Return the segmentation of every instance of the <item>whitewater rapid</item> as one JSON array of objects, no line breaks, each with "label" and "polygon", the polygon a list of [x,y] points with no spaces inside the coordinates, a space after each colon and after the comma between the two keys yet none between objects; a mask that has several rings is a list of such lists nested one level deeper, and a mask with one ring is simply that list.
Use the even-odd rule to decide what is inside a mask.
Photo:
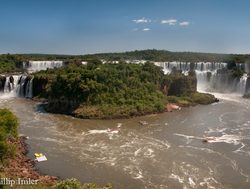
[{"label": "whitewater rapid", "polygon": [[[84,182],[93,182],[103,185],[110,182],[118,189],[136,189],[195,188],[215,188],[230,189],[239,188],[246,189],[250,187],[250,123],[249,100],[230,94],[216,95],[220,98],[220,102],[212,105],[185,108],[177,112],[146,116],[137,118],[117,120],[82,120],[63,115],[48,114],[36,103],[30,100],[14,98],[0,100],[1,107],[8,107],[17,115],[20,121],[19,133],[29,136],[29,157],[33,158],[33,153],[40,152],[46,155],[48,161],[37,164],[37,168],[43,173],[58,176],[62,178],[75,177]],[[202,142],[204,137],[215,137],[214,141],[207,143]],[[147,125],[141,125],[139,121],[147,121]]]}]

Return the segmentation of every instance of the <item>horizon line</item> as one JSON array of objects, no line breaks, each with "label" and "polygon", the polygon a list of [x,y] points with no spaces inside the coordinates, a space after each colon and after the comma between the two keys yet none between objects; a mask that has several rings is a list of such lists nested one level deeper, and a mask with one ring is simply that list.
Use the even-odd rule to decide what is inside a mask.
[{"label": "horizon line", "polygon": [[142,49],[128,50],[122,51],[104,52],[87,53],[85,54],[72,54],[50,53],[0,53],[0,55],[34,55],[49,55],[70,56],[80,56],[91,55],[106,54],[117,53],[117,54],[121,53],[125,53],[129,52],[153,50],[160,51],[166,51],[172,53],[192,53],[205,54],[209,54],[226,55],[250,55],[250,53],[221,53],[213,52],[195,51],[172,51],[164,49],[157,49],[154,48],[150,49]]}]

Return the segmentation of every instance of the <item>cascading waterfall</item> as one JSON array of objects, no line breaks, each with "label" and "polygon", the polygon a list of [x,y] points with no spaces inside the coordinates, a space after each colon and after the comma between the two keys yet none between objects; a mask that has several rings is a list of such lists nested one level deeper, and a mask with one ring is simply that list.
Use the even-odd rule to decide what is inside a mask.
[{"label": "cascading waterfall", "polygon": [[1,93],[5,95],[5,97],[10,96],[8,97],[18,96],[22,97],[31,98],[33,97],[33,79],[30,75],[29,77],[25,75],[15,75],[11,76],[0,76],[5,79],[2,81],[4,82],[4,86],[2,90],[1,88]]},{"label": "cascading waterfall", "polygon": [[[235,78],[231,76],[228,72],[227,67],[227,63],[222,63],[200,62],[195,63],[185,62],[179,62],[173,61],[175,62],[157,62],[154,64],[162,67],[165,74],[169,74],[173,69],[180,70],[186,75],[190,70],[195,70],[197,77],[198,82],[197,87],[198,91],[212,92],[233,93],[245,94],[250,92],[250,80],[248,83],[249,78],[247,74],[245,74],[240,78]],[[246,63],[244,64],[237,64],[237,67],[244,69],[245,73],[250,73],[250,64]]]},{"label": "cascading waterfall", "polygon": [[[31,76],[23,75],[14,75],[12,76],[1,76],[0,87],[0,92],[5,94],[5,96],[18,96],[22,97],[31,98],[33,97],[33,79]],[[23,68],[27,70],[27,72],[32,73],[38,71],[49,69],[58,68],[64,66],[63,61],[30,61],[28,62],[23,62]]]},{"label": "cascading waterfall", "polygon": [[56,61],[35,61],[23,62],[23,68],[27,70],[30,73],[37,72],[35,71],[45,70],[49,68],[49,69],[58,68],[63,66],[63,61],[58,61],[58,60]]},{"label": "cascading waterfall", "polygon": [[5,79],[4,83],[4,87],[2,91],[5,93],[12,93],[14,92],[17,85],[18,77],[17,75],[12,75],[14,76],[6,76]]},{"label": "cascading waterfall", "polygon": [[17,95],[21,97],[32,98],[33,96],[33,78],[25,76],[26,75],[23,75],[19,77],[18,81],[18,85],[16,89],[16,91]]},{"label": "cascading waterfall", "polygon": [[[222,63],[200,62],[195,63],[185,62],[155,62],[154,64],[158,66],[162,67],[165,74],[169,74],[173,69],[180,70],[186,75],[190,70],[195,70],[197,77],[198,82],[197,87],[198,91],[212,92],[233,93],[245,94],[250,93],[250,77],[245,73],[241,78],[235,78],[228,74],[227,67],[227,63]],[[5,78],[0,82],[2,87],[0,91],[11,94],[15,93],[17,97],[18,96],[29,98],[33,98],[33,79],[31,76],[23,75],[15,76],[0,76]],[[23,63],[24,67],[31,72],[35,71],[44,70],[48,68],[52,68],[64,66],[62,61],[30,61],[27,63]],[[240,68],[244,68],[245,72],[250,74],[250,63],[246,63],[244,64],[236,64]]]}]

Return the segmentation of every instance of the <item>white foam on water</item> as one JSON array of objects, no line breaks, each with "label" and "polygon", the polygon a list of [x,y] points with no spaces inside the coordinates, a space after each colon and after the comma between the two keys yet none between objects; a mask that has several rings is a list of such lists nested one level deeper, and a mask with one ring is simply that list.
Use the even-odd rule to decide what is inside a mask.
[{"label": "white foam on water", "polygon": [[182,178],[178,175],[172,173],[169,177],[170,178],[176,180],[180,183],[184,183],[184,179]]},{"label": "white foam on water", "polygon": [[142,151],[140,147],[139,149],[134,152],[134,156],[138,156],[138,154]]},{"label": "white foam on water", "polygon": [[221,155],[221,153],[214,151],[208,148],[197,147],[193,146],[188,146],[180,145],[177,147],[184,148],[190,148],[195,150],[204,151],[204,152],[214,154]]},{"label": "white foam on water", "polygon": [[206,133],[223,133],[227,130],[229,129],[227,128],[214,128],[216,129],[212,128],[208,128],[208,131],[203,132]]},{"label": "white foam on water", "polygon": [[6,101],[17,96],[15,91],[12,91],[8,93],[0,93],[0,101],[3,101],[1,100]]},{"label": "white foam on water", "polygon": [[[117,129],[111,129],[107,128],[109,129],[99,130],[90,130],[89,129],[88,134],[118,134],[119,132],[119,130]],[[84,132],[82,132],[82,134],[87,134]]]},{"label": "white foam on water", "polygon": [[91,134],[99,134],[108,133],[109,130],[107,129],[103,129],[105,130],[89,130],[88,133]]},{"label": "white foam on water", "polygon": [[188,180],[191,187],[194,188],[196,184],[190,176],[188,179]]},{"label": "white foam on water", "polygon": [[143,177],[142,173],[139,169],[139,172],[137,173],[135,177],[132,178],[136,179],[142,179]]},{"label": "white foam on water", "polygon": [[188,143],[192,142],[193,139],[199,140],[203,140],[204,138],[205,137],[200,137],[196,136],[188,135],[176,133],[173,134],[177,136],[184,137],[186,140],[186,144],[190,144]]},{"label": "white foam on water", "polygon": [[233,135],[223,135],[219,137],[212,137],[211,140],[208,140],[209,143],[223,143],[221,142],[225,143],[237,145],[241,144],[241,140],[246,139],[250,139],[246,137],[245,138],[241,136]]},{"label": "white foam on water", "polygon": [[121,128],[122,127],[122,123],[117,123],[117,128]]},{"label": "white foam on water", "polygon": [[[208,189],[211,189],[224,188],[215,178],[211,177],[205,177],[202,182],[199,183],[200,186],[205,187]],[[219,188],[218,186],[219,184]]]},{"label": "white foam on water", "polygon": [[149,149],[146,150],[146,152],[144,152],[144,157],[152,158],[155,157],[154,152],[154,150],[149,148]]}]

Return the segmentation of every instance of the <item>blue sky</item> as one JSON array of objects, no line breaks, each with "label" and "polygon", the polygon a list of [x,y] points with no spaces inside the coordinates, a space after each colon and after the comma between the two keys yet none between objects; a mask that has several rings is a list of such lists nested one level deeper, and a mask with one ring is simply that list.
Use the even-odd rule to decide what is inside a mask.
[{"label": "blue sky", "polygon": [[0,0],[0,53],[47,53],[70,54],[81,54],[103,52],[115,52],[128,51],[138,49],[162,49],[174,51],[191,51],[225,53],[250,53],[250,1],[245,0],[148,0]]}]

